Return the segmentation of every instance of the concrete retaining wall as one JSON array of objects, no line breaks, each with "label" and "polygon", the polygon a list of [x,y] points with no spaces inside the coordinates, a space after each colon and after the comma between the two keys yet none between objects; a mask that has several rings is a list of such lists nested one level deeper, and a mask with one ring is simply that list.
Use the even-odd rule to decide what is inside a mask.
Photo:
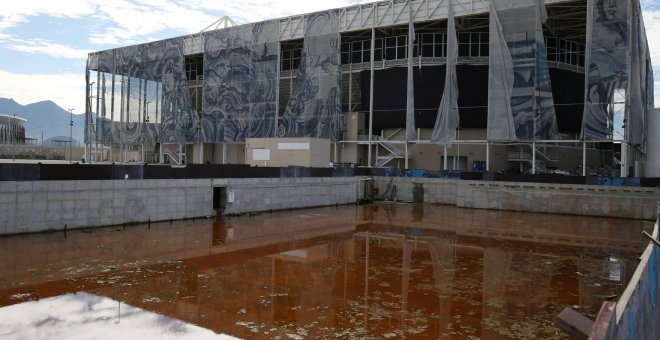
[{"label": "concrete retaining wall", "polygon": [[356,202],[357,180],[352,177],[328,177],[314,178],[309,177],[305,178],[264,178],[242,179],[213,179],[213,186],[227,187],[227,192],[234,192],[234,202],[226,205],[225,213],[238,213],[310,207],[352,203]]},{"label": "concrete retaining wall", "polygon": [[208,179],[188,179],[186,180],[139,180],[42,181],[0,182],[0,234],[6,234],[43,231],[48,230],[61,230],[65,227],[72,228],[173,219],[212,215],[212,188]]},{"label": "concrete retaining wall", "polygon": [[356,201],[356,180],[351,177],[335,178],[188,179],[148,180],[98,180],[76,181],[12,181],[0,182],[0,235],[55,230],[107,225],[197,217],[213,215],[213,186],[221,186],[234,193],[235,201],[227,206],[226,213],[239,213],[352,203]]},{"label": "concrete retaining wall", "polygon": [[[362,196],[364,181],[357,177],[294,177],[288,178],[168,179],[136,180],[32,181],[0,181],[0,235],[84,227],[187,218],[213,215],[213,187],[223,187],[233,194],[234,202],[226,204],[225,213],[240,213],[353,203]],[[380,190],[376,198],[393,198],[404,201],[420,201],[474,208],[644,219],[655,219],[655,204],[660,198],[660,189],[652,188],[476,181],[428,178],[375,177],[375,186]]]},{"label": "concrete retaining wall", "polygon": [[428,178],[385,177],[375,177],[375,187],[379,187],[379,197],[383,194],[392,179],[392,186],[396,186],[396,199],[404,201],[413,201],[415,186],[423,188],[423,202],[455,205],[459,207],[472,208],[566,214],[654,220],[656,215],[656,203],[660,198],[660,189],[656,188],[604,186],[587,185],[510,182],[476,181]]}]

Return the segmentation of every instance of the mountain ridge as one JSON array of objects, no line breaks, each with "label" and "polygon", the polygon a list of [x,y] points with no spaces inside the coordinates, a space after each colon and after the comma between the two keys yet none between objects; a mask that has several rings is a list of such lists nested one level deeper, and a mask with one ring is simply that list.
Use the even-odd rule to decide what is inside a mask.
[{"label": "mountain ridge", "polygon": [[11,98],[0,98],[0,114],[19,117],[28,120],[25,124],[26,134],[26,138],[34,138],[38,140],[38,144],[49,138],[59,136],[69,136],[71,118],[73,118],[73,138],[79,141],[83,140],[83,135],[85,119],[84,114],[73,114],[59,106],[51,100],[45,100],[27,104],[21,105]]}]

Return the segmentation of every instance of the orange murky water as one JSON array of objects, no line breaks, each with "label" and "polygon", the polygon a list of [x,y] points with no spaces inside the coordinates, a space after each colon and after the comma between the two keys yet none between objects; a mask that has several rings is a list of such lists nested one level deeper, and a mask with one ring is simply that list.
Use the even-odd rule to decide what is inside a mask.
[{"label": "orange murky water", "polygon": [[[24,302],[82,292],[118,301],[116,315],[121,320],[121,303],[214,331],[242,338],[446,338],[450,339],[567,338],[552,325],[555,317],[565,306],[574,306],[593,318],[605,299],[618,297],[628,280],[646,243],[639,232],[653,228],[650,222],[627,220],[464,209],[426,204],[375,204],[363,206],[346,206],[268,213],[241,217],[193,220],[6,237],[0,239],[0,310]],[[0,323],[0,334],[12,325]]]}]

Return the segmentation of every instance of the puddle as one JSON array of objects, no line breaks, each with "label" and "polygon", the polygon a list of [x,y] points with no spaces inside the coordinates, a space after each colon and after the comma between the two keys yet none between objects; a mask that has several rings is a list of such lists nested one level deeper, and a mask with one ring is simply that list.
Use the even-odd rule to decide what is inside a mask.
[{"label": "puddle", "polygon": [[[653,228],[650,222],[612,219],[464,209],[426,204],[378,204],[363,206],[345,206],[260,214],[249,216],[131,226],[120,231],[110,228],[68,232],[27,235],[0,238],[0,315],[20,308],[23,314],[41,317],[28,322],[46,324],[69,316],[78,320],[111,319],[95,316],[94,308],[83,309],[80,305],[122,305],[167,321],[158,324],[180,323],[175,329],[193,329],[206,335],[225,334],[241,338],[301,339],[306,338],[400,338],[497,339],[568,338],[551,324],[564,306],[573,306],[588,316],[595,316],[604,300],[620,296],[646,243],[639,232]],[[0,317],[0,338],[59,338],[62,328],[42,327],[39,332],[18,336],[16,325]],[[161,337],[164,331],[126,322],[121,326],[107,321],[102,334],[135,334]],[[94,338],[99,331],[80,322],[68,323],[75,337]],[[55,307],[39,307],[44,301]]]}]

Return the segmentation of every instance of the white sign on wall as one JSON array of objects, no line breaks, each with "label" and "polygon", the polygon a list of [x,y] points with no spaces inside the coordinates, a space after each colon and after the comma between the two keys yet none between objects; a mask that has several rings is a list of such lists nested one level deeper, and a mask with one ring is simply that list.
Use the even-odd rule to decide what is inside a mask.
[{"label": "white sign on wall", "polygon": [[297,142],[299,143],[293,142],[279,142],[278,145],[278,149],[283,150],[309,150],[310,148],[310,143],[306,142]]},{"label": "white sign on wall", "polygon": [[269,161],[270,159],[270,149],[253,149],[252,152],[252,159],[256,161]]}]

